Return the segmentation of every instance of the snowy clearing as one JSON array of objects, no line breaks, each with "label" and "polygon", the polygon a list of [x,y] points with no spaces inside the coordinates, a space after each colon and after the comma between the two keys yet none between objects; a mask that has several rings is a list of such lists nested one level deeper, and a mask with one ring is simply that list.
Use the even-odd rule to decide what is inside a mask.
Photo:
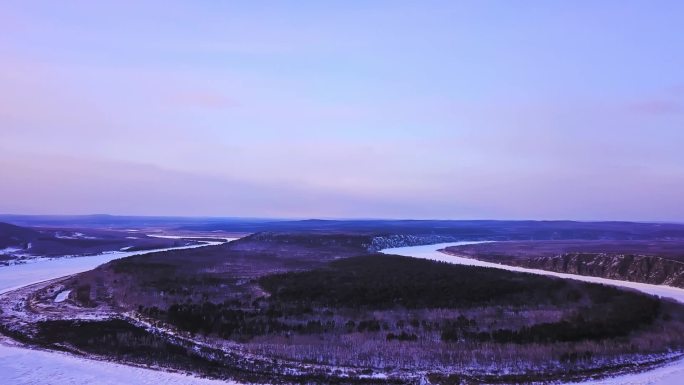
[{"label": "snowy clearing", "polygon": [[71,292],[71,290],[64,290],[57,294],[57,295],[55,298],[54,302],[59,303],[60,303],[66,300]]}]

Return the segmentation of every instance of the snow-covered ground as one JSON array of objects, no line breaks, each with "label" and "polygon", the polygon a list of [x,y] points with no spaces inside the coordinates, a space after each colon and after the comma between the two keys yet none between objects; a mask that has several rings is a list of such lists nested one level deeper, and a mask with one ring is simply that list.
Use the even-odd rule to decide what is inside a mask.
[{"label": "snow-covered ground", "polygon": [[[177,373],[173,373],[106,362],[86,359],[58,352],[28,349],[20,346],[6,339],[0,338],[0,385],[41,384],[74,385],[115,385],[176,384],[203,385],[226,384],[226,382],[198,378]],[[46,259],[29,264],[4,266],[0,267],[0,294],[5,292],[34,283],[57,278],[89,270],[112,260],[129,256],[166,250],[194,248],[218,244],[222,242],[208,242],[203,244],[164,249],[129,252],[123,251],[83,257],[62,259]]]},{"label": "snow-covered ground", "polygon": [[72,239],[70,240],[79,239],[96,239],[98,238],[92,236],[88,236],[82,233],[78,232],[56,232],[55,234],[55,238],[62,239]]},{"label": "snow-covered ground", "polygon": [[[684,289],[660,285],[655,285],[593,277],[559,273],[535,269],[530,269],[487,262],[445,254],[437,250],[450,246],[480,243],[482,242],[455,242],[420,246],[392,248],[380,251],[384,253],[427,259],[465,265],[495,268],[511,271],[537,274],[624,287],[631,288],[646,293],[674,299],[679,302],[684,303]],[[684,360],[679,360],[674,362],[646,372],[619,376],[602,380],[594,380],[580,383],[585,385],[684,385]]]},{"label": "snow-covered ground", "polygon": [[[9,341],[0,339],[0,385],[18,384],[54,384],[61,385],[72,384],[77,385],[96,384],[100,385],[139,384],[176,384],[203,385],[226,384],[226,382],[198,378],[177,373],[171,373],[102,361],[90,360],[58,352],[34,350],[21,347]],[[116,252],[95,256],[66,259],[46,260],[30,264],[0,267],[0,293],[30,284],[60,277],[88,270],[114,259],[154,251],[138,251],[136,252]],[[513,271],[527,272],[633,288],[644,292],[668,297],[684,302],[684,289],[627,282],[514,267],[484,262],[444,254],[437,251],[444,247],[475,242],[459,242],[433,245],[385,249],[384,253],[402,255],[461,264],[491,267]],[[581,383],[589,385],[678,385],[684,383],[684,359],[647,372],[622,376],[604,380],[592,381]],[[180,248],[202,247],[204,245],[193,245]]]},{"label": "snow-covered ground", "polygon": [[54,300],[54,302],[59,303],[65,301],[68,297],[71,291],[72,290],[64,290],[57,294],[57,295]]},{"label": "snow-covered ground", "polygon": [[58,352],[33,350],[10,345],[0,344],[0,384],[7,385],[34,385],[39,384],[72,385],[151,385],[159,384],[177,385],[209,385],[230,384],[231,382],[219,381],[199,378],[178,373],[162,372],[155,370],[80,358],[75,356]]},{"label": "snow-covered ground", "polygon": [[239,239],[237,238],[228,237],[220,236],[191,236],[175,235],[153,234],[145,234],[149,237],[159,238],[166,239],[182,239],[186,238],[197,239],[222,239],[227,241],[228,242],[232,240]]},{"label": "snow-covered ground", "polygon": [[13,254],[20,251],[23,251],[23,249],[15,247],[9,247],[1,249],[0,250],[0,254]]}]

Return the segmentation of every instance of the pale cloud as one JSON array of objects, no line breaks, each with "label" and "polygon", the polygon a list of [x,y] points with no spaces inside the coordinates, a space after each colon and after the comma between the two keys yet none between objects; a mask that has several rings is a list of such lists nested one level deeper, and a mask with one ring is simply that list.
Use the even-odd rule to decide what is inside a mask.
[{"label": "pale cloud", "polygon": [[681,102],[677,102],[672,100],[654,99],[650,100],[644,100],[632,103],[633,104],[628,105],[628,111],[640,114],[661,115],[678,114],[684,112],[684,107]]},{"label": "pale cloud", "polygon": [[[510,174],[476,168],[447,173],[422,191],[402,191],[379,193],[359,185],[347,191],[338,187],[330,188],[286,180],[254,181],[170,170],[148,165],[63,156],[25,155],[3,149],[0,159],[1,197],[0,212],[49,213],[57,214],[106,212],[116,214],[235,216],[340,217],[485,218],[521,218],[628,219],[636,217],[646,220],[675,220],[684,215],[684,211],[679,203],[679,193],[684,187],[684,181],[666,172],[657,173],[639,168],[623,168],[608,174],[598,171],[559,173],[551,177],[528,170]],[[408,177],[408,186],[417,184]]]},{"label": "pale cloud", "polygon": [[220,110],[227,109],[239,106],[239,102],[235,99],[231,98],[220,92],[209,89],[196,89],[194,90],[179,90],[178,92],[165,95],[171,105],[177,108],[196,108],[213,110],[215,109]]},{"label": "pale cloud", "polygon": [[74,213],[81,214],[99,212],[119,214],[236,216],[339,217],[378,215],[396,218],[403,209],[423,207],[424,202],[409,202],[397,200],[391,197],[376,197],[367,195],[362,191],[347,194],[334,190],[318,188],[299,183],[246,181],[234,178],[206,176],[164,169],[147,165],[61,156],[48,156],[37,154],[26,155],[4,150],[0,158],[0,176],[3,182],[0,186],[0,212],[51,213]]},{"label": "pale cloud", "polygon": [[[678,24],[655,23],[639,37],[621,30],[623,21],[603,18],[579,6],[566,22],[565,8],[546,4],[521,19],[515,7],[503,7],[493,14],[486,6],[442,4],[444,11],[422,5],[379,3],[358,8],[342,4],[306,7],[215,5],[211,10],[188,3],[151,4],[79,3],[51,7],[19,3],[1,5],[0,42],[0,181],[0,211],[31,212],[287,216],[481,217],[619,219],[684,219],[678,203],[684,177],[682,94],[680,84],[684,56],[659,37],[678,36]],[[485,15],[491,23],[479,23],[472,15]],[[643,21],[639,12],[625,16]],[[574,22],[591,16],[589,25]]]}]

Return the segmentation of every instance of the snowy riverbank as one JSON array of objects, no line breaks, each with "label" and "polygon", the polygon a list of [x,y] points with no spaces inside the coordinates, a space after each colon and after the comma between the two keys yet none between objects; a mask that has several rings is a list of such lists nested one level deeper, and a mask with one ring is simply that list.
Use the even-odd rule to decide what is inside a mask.
[{"label": "snowy riverbank", "polygon": [[[121,384],[186,384],[195,385],[223,384],[227,382],[204,379],[186,375],[118,364],[112,362],[91,360],[63,353],[24,348],[6,339],[0,339],[0,373],[4,374],[0,380],[0,384],[37,384],[48,383],[61,385],[66,384],[102,384],[106,385]],[[48,260],[31,264],[0,267],[0,293],[31,284],[88,270],[114,259],[157,251],[117,252],[95,256],[60,260]],[[557,273],[488,263],[446,254],[439,252],[444,247],[475,242],[456,242],[442,244],[384,249],[384,253],[402,255],[468,265],[498,268],[513,271],[526,272],[632,288],[646,293],[658,295],[684,302],[684,289]],[[684,378],[684,359],[643,373],[629,374],[608,379],[583,382],[588,385],[616,385],[620,384],[641,385],[669,385],[680,384]],[[186,246],[175,249],[201,247],[219,242],[200,245]]]},{"label": "snowy riverbank", "polygon": [[[385,249],[380,252],[386,253],[433,260],[465,265],[495,268],[511,271],[530,273],[604,284],[634,289],[645,293],[673,299],[684,304],[684,289],[665,286],[622,281],[595,277],[566,274],[534,269],[529,269],[481,261],[447,254],[438,250],[451,246],[479,243],[481,242],[454,242],[438,244]],[[582,382],[582,385],[676,385],[684,383],[684,360],[679,360],[646,372],[622,375],[607,379]]]},{"label": "snowy riverbank", "polygon": [[[82,358],[66,353],[25,348],[0,335],[0,385],[21,385],[26,384],[87,385],[170,384],[207,385],[226,384],[225,381],[208,380],[179,373],[164,372],[156,370]],[[163,249],[131,252],[113,252],[92,256],[74,258],[43,260],[33,263],[0,267],[0,294],[28,285],[89,270],[109,261],[130,256],[162,251],[195,248],[221,244],[223,242],[207,242],[202,244]]]},{"label": "snowy riverbank", "polygon": [[232,384],[228,382],[198,378],[180,373],[163,372],[155,370],[101,361],[80,358],[66,353],[29,349],[0,342],[0,384],[25,385],[45,384],[64,385],[126,385],[130,384],[143,385],[167,384],[172,385],[205,385]]}]

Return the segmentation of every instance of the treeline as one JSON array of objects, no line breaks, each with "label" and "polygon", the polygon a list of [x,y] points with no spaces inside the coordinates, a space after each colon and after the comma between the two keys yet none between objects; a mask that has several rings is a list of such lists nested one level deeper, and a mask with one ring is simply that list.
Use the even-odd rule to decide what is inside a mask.
[{"label": "treeline", "polygon": [[[208,335],[213,334],[225,339],[248,339],[255,336],[286,333],[309,334],[315,334],[335,332],[340,333],[368,332],[372,333],[391,330],[399,330],[403,327],[404,321],[394,324],[376,319],[349,320],[345,322],[337,322],[333,319],[325,319],[315,318],[313,314],[304,321],[287,321],[281,317],[285,314],[280,310],[272,307],[247,310],[234,308],[234,303],[215,304],[208,301],[201,304],[174,304],[166,312],[155,307],[149,308],[140,307],[139,311],[143,314],[157,319],[162,318],[176,327],[184,331]],[[427,330],[432,330],[431,323],[423,322]],[[398,334],[396,339],[408,340]],[[328,316],[335,316],[334,312]],[[395,339],[388,336],[388,340]]]},{"label": "treeline", "polygon": [[575,342],[587,340],[600,340],[626,336],[638,329],[649,325],[660,315],[660,302],[655,298],[643,296],[638,296],[626,293],[623,297],[616,298],[614,302],[600,306],[582,308],[575,316],[558,322],[546,322],[520,328],[519,330],[501,329],[490,331],[477,331],[475,321],[460,318],[455,322],[446,322],[442,330],[441,337],[442,341],[460,341],[467,340],[481,342],[514,343],[522,344],[527,343]]},{"label": "treeline", "polygon": [[311,306],[384,309],[399,306],[411,309],[428,308],[448,308],[469,307],[502,303],[513,305],[550,303],[561,304],[577,301],[581,295],[572,282],[546,277],[509,272],[501,270],[449,264],[398,256],[379,254],[355,257],[334,261],[324,268],[301,272],[292,272],[261,277],[258,281],[261,286],[271,293],[271,301],[282,303],[304,303]]},{"label": "treeline", "polygon": [[273,307],[244,310],[235,308],[235,303],[214,304],[208,301],[201,304],[174,304],[165,312],[155,308],[142,308],[141,313],[158,318],[162,317],[183,331],[213,335],[226,339],[248,340],[255,336],[284,334],[367,333],[388,332],[385,337],[389,341],[417,341],[419,334],[438,332],[444,342],[464,341],[526,344],[531,343],[575,342],[586,340],[594,341],[626,336],[638,329],[649,325],[660,315],[660,304],[657,299],[625,292],[612,303],[580,308],[569,317],[556,322],[544,322],[522,327],[518,329],[491,328],[486,325],[478,325],[476,320],[460,316],[455,319],[396,321],[373,319],[351,319],[341,323],[334,312],[326,318],[318,318],[310,314],[305,321],[293,321],[284,316],[283,311]]},{"label": "treeline", "polygon": [[91,353],[112,355],[133,360],[144,359],[148,362],[157,360],[166,361],[173,359],[188,359],[185,349],[169,343],[162,338],[139,327],[132,325],[125,321],[116,320],[96,321],[62,320],[42,321],[37,324],[38,331],[34,339],[43,344],[62,346],[66,344]]},{"label": "treeline", "polygon": [[[443,341],[468,341],[510,343],[541,343],[595,340],[625,336],[634,330],[651,323],[659,315],[659,301],[654,298],[614,288],[492,269],[474,268],[403,257],[383,255],[370,255],[335,261],[324,268],[301,272],[293,272],[262,277],[258,281],[272,296],[242,301],[233,300],[217,304],[209,301],[172,304],[165,312],[155,308],[139,308],[141,312],[154,318],[163,319],[184,331],[218,336],[225,339],[248,340],[255,336],[284,334],[363,333],[385,332],[388,341],[416,341],[419,334],[403,330],[421,330],[423,334],[437,332]],[[494,328],[463,317],[432,320],[412,319],[407,326],[402,319],[393,325],[389,319],[361,318],[373,311],[386,309],[464,309],[482,306],[515,306],[510,303],[531,306],[548,305],[555,309],[566,309],[564,319],[525,325],[516,329]],[[350,309],[360,317],[343,319]]]},{"label": "treeline", "polygon": [[165,312],[155,308],[144,308],[140,309],[142,313],[157,318],[162,318],[180,329],[191,333],[214,334],[226,339],[248,339],[255,336],[270,334],[275,334],[291,332],[305,334],[325,333],[334,330],[337,326],[333,320],[310,319],[304,322],[285,322],[281,320],[283,312],[273,307],[248,309],[235,308],[235,303],[229,302],[221,304],[215,304],[207,301],[201,304],[186,303],[182,304],[174,304]]}]

